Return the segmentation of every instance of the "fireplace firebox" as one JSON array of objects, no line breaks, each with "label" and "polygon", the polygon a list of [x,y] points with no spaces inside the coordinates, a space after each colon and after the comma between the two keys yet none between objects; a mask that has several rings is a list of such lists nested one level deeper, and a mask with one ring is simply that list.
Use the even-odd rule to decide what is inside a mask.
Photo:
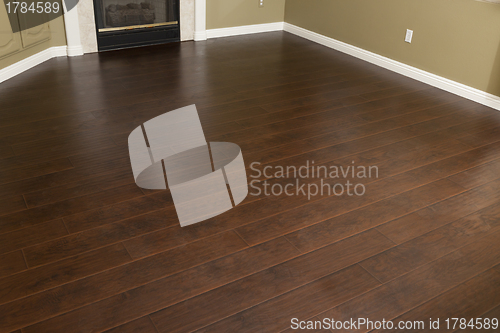
[{"label": "fireplace firebox", "polygon": [[98,45],[99,51],[103,51],[124,48],[180,41],[179,8],[179,0],[94,0],[95,19]]}]

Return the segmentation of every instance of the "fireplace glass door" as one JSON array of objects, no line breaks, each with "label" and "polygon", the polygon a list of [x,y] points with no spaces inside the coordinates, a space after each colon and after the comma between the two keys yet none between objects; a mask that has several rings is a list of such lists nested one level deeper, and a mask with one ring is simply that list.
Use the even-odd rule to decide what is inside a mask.
[{"label": "fireplace glass door", "polygon": [[103,27],[98,29],[101,32],[116,30],[140,28],[178,24],[178,15],[174,1],[170,0],[146,0],[142,1],[138,0],[131,2],[131,0],[103,0],[102,3],[103,8],[102,13]]}]

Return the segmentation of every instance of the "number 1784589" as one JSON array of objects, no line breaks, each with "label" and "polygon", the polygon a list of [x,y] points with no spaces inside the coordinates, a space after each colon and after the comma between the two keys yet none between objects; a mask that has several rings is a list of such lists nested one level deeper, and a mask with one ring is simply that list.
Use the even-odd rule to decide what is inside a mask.
[{"label": "number 1784589", "polygon": [[10,14],[13,13],[20,13],[24,14],[29,12],[32,13],[36,13],[40,14],[45,13],[47,14],[52,13],[58,13],[60,9],[60,4],[57,2],[33,2],[29,3],[25,2],[7,2],[6,5],[7,12]]}]

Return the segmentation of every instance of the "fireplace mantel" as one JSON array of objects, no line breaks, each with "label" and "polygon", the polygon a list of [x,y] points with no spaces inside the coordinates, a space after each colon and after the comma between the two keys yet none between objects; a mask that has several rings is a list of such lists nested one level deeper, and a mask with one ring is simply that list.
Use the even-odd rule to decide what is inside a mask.
[{"label": "fireplace mantel", "polygon": [[[82,55],[81,49],[85,53],[97,52],[96,28],[94,18],[93,0],[80,0],[78,4],[75,8],[65,15],[65,21],[68,46],[68,51],[71,48],[80,51],[68,55],[73,56]],[[180,0],[180,23],[181,41],[192,40],[199,41],[206,40],[206,0]]]}]

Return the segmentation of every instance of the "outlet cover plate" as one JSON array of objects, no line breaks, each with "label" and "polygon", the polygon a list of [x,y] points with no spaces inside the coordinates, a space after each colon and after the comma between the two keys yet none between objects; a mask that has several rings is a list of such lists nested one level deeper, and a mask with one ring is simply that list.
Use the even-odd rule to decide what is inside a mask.
[{"label": "outlet cover plate", "polygon": [[405,38],[405,42],[411,43],[413,34],[413,31],[408,29],[407,30]]}]

